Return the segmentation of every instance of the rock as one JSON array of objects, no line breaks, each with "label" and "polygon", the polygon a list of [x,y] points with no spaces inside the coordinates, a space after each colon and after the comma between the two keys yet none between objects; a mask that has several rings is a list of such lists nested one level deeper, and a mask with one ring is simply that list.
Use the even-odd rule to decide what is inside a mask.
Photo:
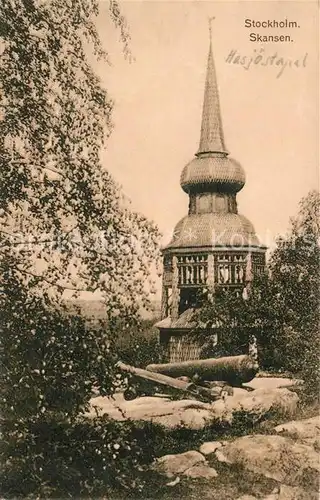
[{"label": "rock", "polygon": [[168,486],[172,487],[176,485],[180,482],[180,478],[178,475],[175,479],[167,483],[166,482],[166,486]]},{"label": "rock", "polygon": [[123,399],[123,407],[128,409],[142,407],[142,406],[146,407],[150,406],[151,408],[160,403],[160,405],[162,401],[167,402],[171,400],[168,398],[161,398],[154,396],[144,396],[142,397],[137,397],[136,399],[127,401]]},{"label": "rock", "polygon": [[234,389],[233,387],[233,396],[240,397],[238,396],[242,397],[240,396],[246,397],[249,393],[250,395],[250,391],[247,390],[242,388],[235,387]]},{"label": "rock", "polygon": [[200,464],[205,465],[206,463],[205,457],[197,451],[192,450],[187,452],[179,454],[166,455],[161,457],[156,460],[154,464],[154,468],[159,472],[164,473],[167,477],[171,478],[175,475],[183,474],[186,470],[190,469],[195,466]]},{"label": "rock", "polygon": [[141,397],[131,401],[126,401],[119,397],[116,401],[108,397],[96,397],[91,399],[91,409],[87,416],[95,416],[94,406],[98,408],[100,414],[106,414],[117,420],[147,420],[160,424],[167,428],[176,428],[180,426],[194,430],[199,430],[214,424],[232,425],[234,417],[234,412],[247,412],[257,422],[263,420],[270,412],[275,411],[284,415],[290,416],[297,406],[298,396],[286,389],[275,389],[271,390],[259,389],[250,392],[239,389],[234,395],[214,402],[210,404],[192,400],[172,400],[168,398],[150,397]]},{"label": "rock", "polygon": [[200,453],[201,453],[206,456],[207,455],[209,455],[215,452],[218,448],[222,447],[222,443],[218,441],[214,441],[210,442],[206,442],[201,445],[199,449]]},{"label": "rock", "polygon": [[285,388],[303,384],[303,381],[299,379],[295,379],[276,377],[255,377],[253,380],[247,383],[243,384],[243,386],[248,387],[254,389],[265,389],[270,390],[278,388]]},{"label": "rock", "polygon": [[204,465],[200,464],[201,465],[196,465],[186,470],[183,474],[185,476],[192,478],[203,478],[207,479],[216,478],[218,475],[217,471],[213,468],[209,467],[208,465]]},{"label": "rock", "polygon": [[97,414],[101,415],[106,414],[111,418],[115,420],[125,420],[125,416],[122,413],[122,408],[123,400],[118,400],[108,397],[99,396],[91,399],[90,402],[90,410],[87,414],[87,416],[94,418]]},{"label": "rock", "polygon": [[265,497],[263,497],[263,500],[278,500],[279,496],[278,493],[271,493]]},{"label": "rock", "polygon": [[[132,401],[125,402],[122,407],[123,411],[128,418],[135,420],[150,420],[167,428],[175,428],[181,426],[194,430],[204,429],[212,420],[212,409],[210,404],[191,400],[182,400],[178,401],[153,397],[146,398],[142,397]],[[144,399],[149,399],[146,404]]]},{"label": "rock", "polygon": [[280,492],[277,500],[318,500],[318,493],[315,491],[311,491],[309,490],[307,491],[299,487],[294,487],[282,484],[280,488]]},{"label": "rock", "polygon": [[315,450],[319,452],[320,450],[320,436],[319,436],[315,438],[306,438],[299,440],[303,443],[307,445],[312,446]]},{"label": "rock", "polygon": [[222,451],[218,449],[215,453],[215,455],[218,461],[224,463],[232,464],[233,462],[226,457],[222,452]]},{"label": "rock", "polygon": [[274,488],[272,492],[262,499],[265,500],[278,500],[279,492],[279,488],[277,487],[275,488]]},{"label": "rock", "polygon": [[256,423],[263,420],[268,413],[275,412],[282,415],[292,415],[296,409],[299,398],[295,393],[284,388],[271,390],[263,389],[257,389],[253,391],[242,394],[235,395],[226,399],[225,401],[221,400],[216,401],[212,405],[213,410],[217,418],[222,422],[232,424],[235,412],[244,412],[250,414]]},{"label": "rock", "polygon": [[273,429],[278,433],[291,437],[300,441],[306,444],[313,446],[319,450],[320,448],[320,420],[318,416],[307,419],[298,420],[279,425]]},{"label": "rock", "polygon": [[252,435],[238,438],[224,447],[216,452],[217,459],[228,463],[237,464],[252,472],[263,475],[266,477],[291,486],[301,486],[308,485],[308,488],[316,489],[318,486],[318,478],[320,469],[319,456],[317,452],[309,446],[298,443],[289,438],[275,435]]},{"label": "rock", "polygon": [[[209,410],[195,408],[191,406],[190,408],[183,408],[175,410],[172,410],[165,415],[156,415],[151,418],[152,421],[163,426],[167,428],[175,428],[180,427],[187,428],[193,430],[200,430],[204,428],[210,424],[212,419],[211,411]],[[149,420],[149,417],[143,417],[143,420]]]},{"label": "rock", "polygon": [[237,498],[237,500],[258,500],[255,496],[249,495],[242,495],[242,496]]},{"label": "rock", "polygon": [[175,428],[181,426],[194,430],[202,429],[212,421],[212,409],[210,404],[200,402],[193,400],[180,400],[176,401],[168,398],[150,397],[140,397],[128,402],[124,400],[115,402],[110,397],[100,397],[91,399],[91,408],[87,416],[92,417],[96,414],[93,405],[99,409],[99,414],[106,414],[117,420],[131,419],[132,420],[143,420],[152,421],[162,425],[167,428]]}]

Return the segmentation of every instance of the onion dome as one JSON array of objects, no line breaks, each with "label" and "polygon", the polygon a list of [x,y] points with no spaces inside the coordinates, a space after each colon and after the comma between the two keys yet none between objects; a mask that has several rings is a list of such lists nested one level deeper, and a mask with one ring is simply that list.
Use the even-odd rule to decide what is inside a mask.
[{"label": "onion dome", "polygon": [[186,216],[179,221],[175,227],[172,240],[166,248],[197,247],[220,247],[228,246],[235,247],[260,246],[260,244],[252,224],[247,218],[242,215],[234,213],[204,213],[202,214],[195,214]]},{"label": "onion dome", "polygon": [[183,190],[187,193],[206,191],[213,191],[235,193],[241,190],[245,183],[245,173],[243,168],[237,161],[222,154],[215,153],[195,158],[185,166],[181,174],[180,183]]}]

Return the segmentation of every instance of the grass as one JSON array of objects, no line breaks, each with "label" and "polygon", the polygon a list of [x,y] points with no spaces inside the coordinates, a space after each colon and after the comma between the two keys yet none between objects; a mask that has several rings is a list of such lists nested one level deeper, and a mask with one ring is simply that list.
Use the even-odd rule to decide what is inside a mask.
[{"label": "grass", "polygon": [[[249,494],[259,497],[264,497],[272,492],[277,485],[276,481],[264,477],[264,476],[247,471],[243,467],[236,465],[228,465],[220,463],[213,459],[211,459],[208,464],[218,472],[218,477],[212,480],[204,479],[191,479],[182,477],[179,483],[173,487],[164,485],[159,488],[159,484],[151,484],[145,494],[145,499],[150,500],[162,499],[169,500],[200,500],[234,500],[242,495]],[[154,491],[150,495],[149,491]]]}]

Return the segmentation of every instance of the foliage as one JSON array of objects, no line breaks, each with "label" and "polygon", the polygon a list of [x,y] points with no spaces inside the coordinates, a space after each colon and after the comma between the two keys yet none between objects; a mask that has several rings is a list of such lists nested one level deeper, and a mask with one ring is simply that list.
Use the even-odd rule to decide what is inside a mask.
[{"label": "foliage", "polygon": [[210,328],[219,325],[220,341],[218,346],[214,347],[214,339],[209,335],[206,339],[206,354],[211,351],[214,355],[220,352],[224,354],[236,354],[244,348],[253,334],[257,337],[261,364],[265,368],[275,368],[289,371],[305,379],[313,393],[317,393],[319,385],[318,352],[319,346],[319,267],[320,259],[319,236],[319,209],[320,203],[319,192],[310,192],[307,197],[302,199],[298,216],[292,219],[290,231],[285,237],[278,238],[276,248],[269,258],[267,274],[254,278],[247,301],[228,293],[221,292],[212,303],[207,303],[200,312],[199,320]]},{"label": "foliage", "polygon": [[[197,337],[203,340],[203,344],[201,352],[201,357],[205,358],[212,357],[219,357],[247,353],[249,334],[249,330],[248,325],[252,324],[251,311],[247,303],[244,302],[242,297],[232,292],[217,289],[215,295],[214,300],[203,304],[203,307],[198,311],[197,318],[200,324],[195,333]],[[219,341],[216,341],[216,334],[218,335]],[[206,333],[211,330],[214,334]],[[202,326],[205,325],[205,330]]]},{"label": "foliage", "polygon": [[[163,435],[162,429],[148,423],[117,422],[111,421],[104,417],[90,419],[81,417],[74,424],[48,417],[43,419],[32,419],[17,423],[7,421],[3,429],[4,434],[12,436],[10,441],[3,441],[1,455],[6,458],[2,470],[2,493],[7,498],[83,498],[119,497],[128,498],[138,498],[145,492],[154,475],[160,485],[162,481],[146,467],[155,457],[155,445]],[[25,460],[25,457],[32,457],[32,460]]]},{"label": "foliage", "polygon": [[[131,209],[119,186],[100,161],[100,152],[112,130],[113,101],[90,65],[93,56],[108,65],[108,55],[101,43],[95,24],[100,4],[97,0],[6,0],[0,3],[2,48],[0,68],[1,110],[0,130],[2,141],[0,157],[1,177],[0,206],[0,321],[2,370],[1,375],[2,425],[5,441],[1,457],[1,468],[5,468],[8,495],[28,494],[46,498],[46,474],[51,465],[61,472],[62,483],[70,470],[66,465],[75,452],[79,463],[81,452],[79,437],[72,446],[69,440],[80,429],[76,420],[86,408],[94,384],[103,394],[112,394],[117,383],[114,368],[114,338],[138,327],[140,308],[147,305],[154,285],[150,277],[150,266],[157,259],[159,234],[156,225]],[[66,298],[94,290],[104,301],[106,323],[92,331],[80,316],[68,314],[63,304]],[[108,17],[120,33],[125,55],[129,56],[127,25],[116,1],[110,0]],[[117,424],[109,424],[104,432],[96,419],[87,430],[89,435],[95,435],[101,446],[107,439],[111,447],[117,435]],[[71,496],[74,491],[90,496],[90,489],[84,489],[83,480],[94,482],[94,472],[81,468],[70,474],[69,488],[76,474],[79,490],[62,490],[62,497]],[[117,475],[117,462],[108,456],[109,478]],[[45,433],[51,436],[55,430],[57,441],[44,439]],[[23,477],[28,482],[27,491],[14,489],[23,487]],[[130,467],[134,467],[136,448],[133,449]],[[37,467],[39,460],[46,463],[41,472]],[[61,452],[64,440],[68,445]],[[13,453],[17,446],[19,456]]]},{"label": "foliage", "polygon": [[307,389],[318,396],[319,380],[319,371],[318,350],[320,346],[319,335],[319,294],[320,284],[319,269],[320,257],[319,238],[320,234],[319,221],[320,197],[316,191],[310,193],[301,201],[298,216],[292,220],[290,234],[285,238],[280,238],[270,260],[269,267],[271,276],[270,291],[273,309],[273,317],[279,326],[269,342],[273,342],[278,354],[281,367],[301,376],[305,379]]},{"label": "foliage", "polygon": [[74,417],[85,408],[85,404],[90,398],[93,384],[102,391],[113,392],[114,370],[112,370],[115,360],[107,334],[103,331],[89,331],[81,317],[63,315],[61,311],[45,307],[40,297],[29,297],[27,290],[21,287],[19,281],[3,280],[3,294],[0,298],[0,305],[2,313],[1,330],[1,352],[2,368],[1,372],[2,408],[2,416],[10,419],[37,418],[48,412],[56,412],[68,417]]},{"label": "foliage", "polygon": [[[88,54],[92,52],[99,60],[107,59],[107,54],[102,46],[94,22],[99,12],[99,4],[97,0],[37,2],[33,0],[16,0],[2,3],[0,8],[4,49],[1,57],[0,76],[3,118],[0,124],[1,137],[5,138],[1,154],[1,258],[2,266],[8,265],[7,257],[13,255],[9,265],[34,293],[47,291],[51,299],[58,301],[63,291],[99,291],[105,298],[106,313],[111,316],[135,316],[140,306],[146,304],[150,285],[148,281],[150,266],[157,254],[158,232],[154,224],[138,213],[132,212],[119,187],[100,162],[100,151],[112,129],[111,115],[113,102],[89,64]],[[112,21],[125,33],[124,22],[116,3],[112,1],[110,5]]]},{"label": "foliage", "polygon": [[296,330],[312,327],[318,323],[319,289],[319,260],[320,256],[319,241],[320,234],[319,221],[320,198],[318,192],[310,192],[308,196],[301,201],[299,215],[291,221],[291,230],[288,236],[278,239],[277,246],[270,259],[269,266],[274,294],[276,298],[275,303],[277,314],[284,324]]},{"label": "foliage", "polygon": [[157,330],[153,325],[156,320],[144,320],[138,328],[133,328],[128,336],[124,339],[119,339],[116,350],[117,350],[117,355],[121,361],[137,367],[144,368],[149,364],[154,363],[162,363],[165,353],[163,348],[159,343],[159,335]]}]

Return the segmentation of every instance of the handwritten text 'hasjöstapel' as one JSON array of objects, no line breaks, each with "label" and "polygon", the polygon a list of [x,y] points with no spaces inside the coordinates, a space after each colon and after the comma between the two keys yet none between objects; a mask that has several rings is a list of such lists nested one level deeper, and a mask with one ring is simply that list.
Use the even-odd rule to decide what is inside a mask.
[{"label": "handwritten text 'hasj\u00f6stapel'", "polygon": [[266,54],[264,48],[262,48],[258,51],[254,50],[251,56],[241,54],[235,49],[231,50],[225,60],[229,64],[242,66],[246,70],[248,70],[254,66],[268,67],[275,67],[277,71],[275,76],[278,78],[282,75],[286,68],[290,68],[294,69],[301,68],[305,68],[307,64],[308,52],[299,58],[288,58],[280,56],[278,52],[274,52],[270,55]]}]

